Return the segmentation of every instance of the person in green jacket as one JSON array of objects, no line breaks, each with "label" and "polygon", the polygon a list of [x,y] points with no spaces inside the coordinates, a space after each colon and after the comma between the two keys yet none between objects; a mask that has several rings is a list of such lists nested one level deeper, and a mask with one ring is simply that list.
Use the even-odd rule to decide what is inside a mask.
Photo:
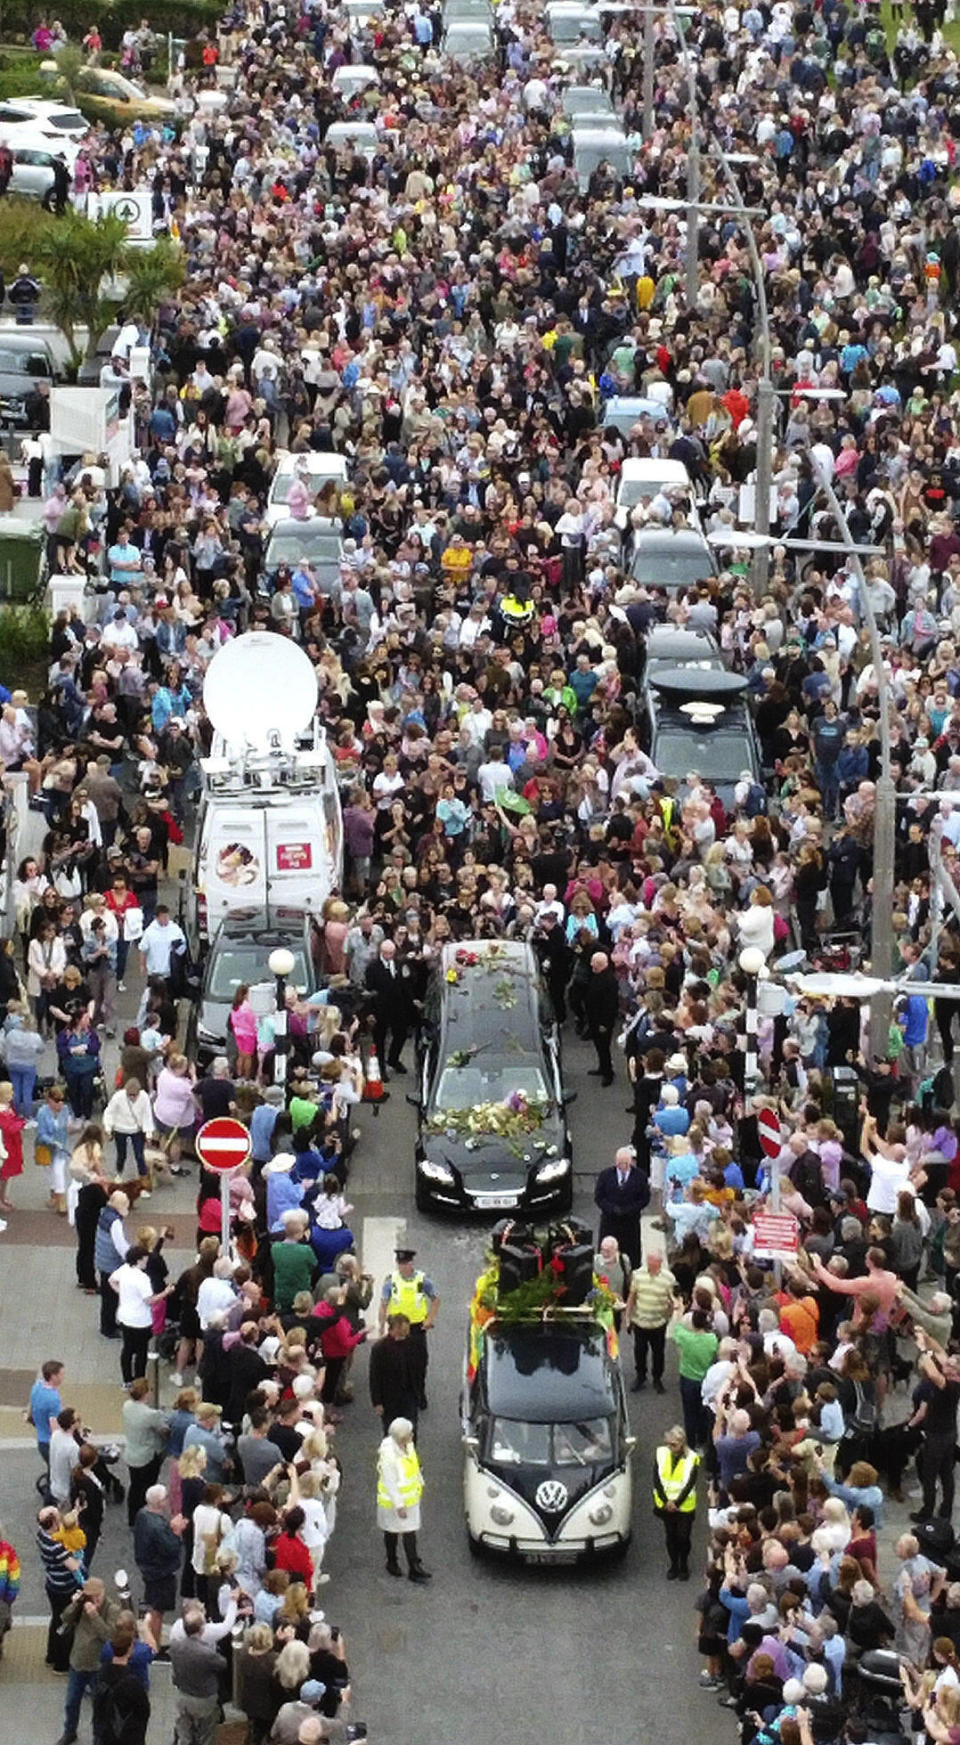
[{"label": "person in green jacket", "polygon": [[309,1219],[307,1212],[291,1209],[283,1214],[284,1238],[273,1245],[272,1252],[274,1275],[274,1301],[277,1312],[281,1314],[289,1312],[293,1308],[294,1299],[300,1292],[309,1291],[317,1268],[317,1258],[307,1238]]},{"label": "person in green jacket", "polygon": [[712,1330],[707,1312],[695,1307],[689,1317],[689,1325],[682,1319],[683,1305],[681,1301],[676,1306],[675,1317],[670,1326],[670,1336],[677,1347],[682,1410],[687,1441],[691,1449],[701,1450],[708,1440],[709,1430],[708,1415],[701,1398],[702,1381],[716,1357],[720,1341]]}]

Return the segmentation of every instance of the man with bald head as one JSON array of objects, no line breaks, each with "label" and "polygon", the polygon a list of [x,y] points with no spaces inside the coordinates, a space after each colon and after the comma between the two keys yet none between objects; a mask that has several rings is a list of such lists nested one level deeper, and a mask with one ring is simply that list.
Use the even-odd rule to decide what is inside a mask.
[{"label": "man with bald head", "polygon": [[647,1174],[637,1166],[632,1147],[621,1147],[616,1152],[613,1166],[601,1171],[597,1178],[594,1199],[600,1213],[598,1249],[606,1236],[614,1237],[622,1254],[626,1255],[634,1269],[640,1265],[642,1248],[641,1235],[641,1215],[651,1196]]},{"label": "man with bald head", "polygon": [[588,1034],[597,1051],[597,1066],[590,1070],[592,1076],[599,1076],[603,1086],[612,1085],[614,1076],[611,1055],[611,1045],[619,1013],[619,989],[616,973],[606,952],[598,951],[591,956],[590,973],[584,993],[584,1012]]}]

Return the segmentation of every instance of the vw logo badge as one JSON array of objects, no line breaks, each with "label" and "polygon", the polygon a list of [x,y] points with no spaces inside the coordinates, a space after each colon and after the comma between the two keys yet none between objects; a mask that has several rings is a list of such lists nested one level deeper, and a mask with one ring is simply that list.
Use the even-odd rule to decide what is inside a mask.
[{"label": "vw logo badge", "polygon": [[568,1492],[566,1486],[558,1480],[547,1480],[539,1485],[535,1495],[536,1506],[546,1512],[559,1513],[564,1509],[568,1500]]}]

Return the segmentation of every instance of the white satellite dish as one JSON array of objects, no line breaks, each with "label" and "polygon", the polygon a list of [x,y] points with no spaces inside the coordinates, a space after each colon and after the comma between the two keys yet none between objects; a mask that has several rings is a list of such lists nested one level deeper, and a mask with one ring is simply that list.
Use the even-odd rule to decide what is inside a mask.
[{"label": "white satellite dish", "polygon": [[216,732],[235,750],[266,752],[272,749],[292,750],[296,739],[312,722],[317,705],[318,685],[316,673],[306,653],[295,642],[277,634],[255,631],[226,642],[211,662],[204,680],[203,699],[206,712]]}]

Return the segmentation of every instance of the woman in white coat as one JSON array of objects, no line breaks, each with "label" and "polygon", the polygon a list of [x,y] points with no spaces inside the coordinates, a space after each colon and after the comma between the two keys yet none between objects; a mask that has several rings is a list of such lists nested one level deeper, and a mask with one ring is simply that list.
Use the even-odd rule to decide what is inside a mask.
[{"label": "woman in white coat", "polygon": [[775,946],[774,913],[773,900],[769,891],[765,886],[756,886],[753,891],[747,907],[735,916],[738,933],[738,950],[748,946],[760,948],[765,958],[769,958]]},{"label": "woman in white coat", "polygon": [[417,1544],[417,1533],[420,1527],[420,1502],[423,1491],[423,1479],[410,1420],[398,1418],[392,1421],[378,1451],[377,1519],[384,1536],[387,1572],[396,1578],[402,1575],[398,1552],[400,1541],[404,1546],[410,1580],[419,1583],[430,1581],[431,1575],[420,1562]]}]

